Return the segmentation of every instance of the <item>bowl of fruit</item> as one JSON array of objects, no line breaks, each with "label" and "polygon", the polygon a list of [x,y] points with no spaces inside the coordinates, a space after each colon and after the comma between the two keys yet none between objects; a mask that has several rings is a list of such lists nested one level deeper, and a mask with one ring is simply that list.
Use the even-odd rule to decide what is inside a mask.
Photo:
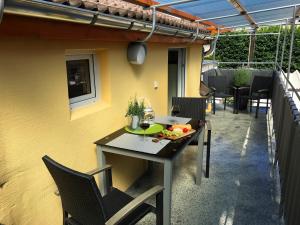
[{"label": "bowl of fruit", "polygon": [[176,124],[171,126],[166,129],[165,129],[161,132],[161,136],[167,139],[175,140],[189,135],[195,132],[195,131],[190,124]]}]

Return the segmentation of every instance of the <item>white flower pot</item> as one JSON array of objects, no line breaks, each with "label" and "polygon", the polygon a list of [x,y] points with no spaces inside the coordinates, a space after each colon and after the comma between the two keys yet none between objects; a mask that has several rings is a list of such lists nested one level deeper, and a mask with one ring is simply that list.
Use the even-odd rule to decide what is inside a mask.
[{"label": "white flower pot", "polygon": [[131,127],[133,129],[137,129],[139,124],[139,117],[137,116],[132,116]]}]

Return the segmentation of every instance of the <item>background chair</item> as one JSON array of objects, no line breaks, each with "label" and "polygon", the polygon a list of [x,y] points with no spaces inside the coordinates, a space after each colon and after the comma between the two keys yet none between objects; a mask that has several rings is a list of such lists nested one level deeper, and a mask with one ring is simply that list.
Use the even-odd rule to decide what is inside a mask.
[{"label": "background chair", "polygon": [[213,91],[213,112],[215,115],[216,107],[215,98],[220,98],[224,99],[224,110],[226,110],[226,106],[227,98],[233,97],[233,93],[230,92],[230,88],[228,88],[227,82],[227,78],[228,77],[220,75],[222,76],[208,76],[208,85]]},{"label": "background chair", "polygon": [[[43,160],[54,180],[58,188],[62,203],[63,213],[63,225],[114,225],[112,224],[129,225],[134,224],[144,217],[147,213],[152,212],[156,213],[156,225],[163,225],[163,187],[159,186],[156,186],[134,199],[125,193],[117,189],[112,187],[111,166],[107,166],[101,169],[94,170],[87,174],[81,173],[68,168],[56,162],[47,156],[43,156]],[[98,188],[93,175],[94,175],[100,172],[105,172],[109,186],[106,195],[102,196]],[[144,202],[152,196],[156,196],[156,208]]]},{"label": "background chair", "polygon": [[[179,117],[183,117],[192,118],[197,120],[202,121],[206,124],[206,130],[207,138],[204,144],[207,146],[206,163],[206,170],[205,177],[208,178],[209,176],[210,157],[211,139],[211,130],[212,130],[210,121],[206,121],[205,119],[206,103],[207,98],[200,98],[194,97],[196,98],[188,97],[173,97],[172,100],[172,105],[179,105],[180,111],[178,115]],[[197,137],[190,143],[193,145],[197,145],[198,143],[198,139]]]},{"label": "background chair", "polygon": [[[250,112],[252,112],[252,105],[253,99],[257,101],[256,113],[255,117],[257,118],[261,99],[267,99],[266,112],[267,114],[269,105],[269,100],[271,97],[273,82],[273,76],[254,76],[249,90],[249,94],[245,95],[238,94],[238,99],[239,97],[238,104],[242,98],[246,98],[251,101],[250,102]],[[240,91],[245,88],[243,87],[238,89],[239,94],[241,92]],[[244,87],[247,88],[249,87]]]}]

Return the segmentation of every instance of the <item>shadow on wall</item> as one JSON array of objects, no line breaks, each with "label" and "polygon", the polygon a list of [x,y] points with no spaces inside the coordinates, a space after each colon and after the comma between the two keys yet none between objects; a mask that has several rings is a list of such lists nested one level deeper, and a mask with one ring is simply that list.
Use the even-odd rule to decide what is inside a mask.
[{"label": "shadow on wall", "polygon": [[136,78],[140,78],[144,72],[144,65],[140,65],[130,64],[131,67],[134,73],[134,75]]}]

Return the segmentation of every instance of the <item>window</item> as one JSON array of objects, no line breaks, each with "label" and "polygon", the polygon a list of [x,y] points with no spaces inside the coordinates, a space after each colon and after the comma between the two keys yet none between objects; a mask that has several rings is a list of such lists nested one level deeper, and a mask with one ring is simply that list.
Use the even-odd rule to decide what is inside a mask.
[{"label": "window", "polygon": [[86,54],[84,55],[68,55],[66,58],[67,75],[68,85],[68,91],[70,104],[71,108],[83,105],[87,103],[94,102],[96,99],[97,93],[96,84],[95,59],[95,55],[91,54]]}]

